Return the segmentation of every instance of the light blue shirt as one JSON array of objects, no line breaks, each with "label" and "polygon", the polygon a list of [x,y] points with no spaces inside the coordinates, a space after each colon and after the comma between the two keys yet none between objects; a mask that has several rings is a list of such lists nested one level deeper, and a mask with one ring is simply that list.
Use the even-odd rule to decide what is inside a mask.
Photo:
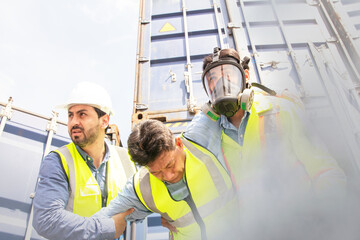
[{"label": "light blue shirt", "polygon": [[[138,198],[135,192],[132,178],[129,178],[125,186],[122,190],[109,204],[106,208],[103,208],[98,212],[93,215],[93,217],[106,218],[110,217],[118,213],[126,211],[131,208],[134,208],[134,212],[126,216],[126,221],[132,221],[141,222],[144,218],[153,213],[146,208]],[[187,186],[185,181],[183,177],[179,182],[171,184],[169,183],[164,183],[172,196],[176,200],[182,200],[186,198],[189,194]]]},{"label": "light blue shirt", "polygon": [[245,112],[239,127],[238,129],[223,115],[220,116],[219,120],[215,121],[206,116],[201,110],[193,119],[183,134],[184,137],[200,145],[208,150],[213,153],[224,167],[226,169],[224,160],[222,152],[221,141],[221,137],[222,131],[236,142],[242,145],[243,143],[244,135],[249,117],[250,117],[250,112]]},{"label": "light blue shirt", "polygon": [[[39,181],[37,186],[36,193],[33,203],[34,209],[34,216],[33,225],[36,231],[41,235],[49,239],[113,239],[115,232],[114,221],[110,218],[105,218],[101,219],[92,217],[86,218],[65,210],[69,197],[69,185],[67,177],[62,165],[59,155],[55,152],[51,152],[44,159],[41,164],[39,175]],[[86,153],[81,150],[80,153],[88,165],[93,174],[97,180],[102,192],[104,191],[104,184],[106,168],[106,161],[110,158],[110,153],[106,144],[106,152],[104,160],[98,169],[96,169],[91,158]]]},{"label": "light blue shirt", "polygon": [[92,216],[98,218],[108,218],[112,216],[121,212],[124,212],[131,208],[134,208],[134,210],[131,214],[127,215],[125,219],[128,221],[141,221],[150,214],[153,213],[147,209],[140,201],[137,196],[134,189],[133,183],[133,179],[129,178],[124,188],[118,194],[109,204],[107,207],[103,208]]}]

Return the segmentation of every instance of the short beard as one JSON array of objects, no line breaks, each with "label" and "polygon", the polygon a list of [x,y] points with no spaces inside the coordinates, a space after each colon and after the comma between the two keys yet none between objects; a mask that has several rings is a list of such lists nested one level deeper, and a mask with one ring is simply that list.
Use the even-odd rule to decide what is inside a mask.
[{"label": "short beard", "polygon": [[95,126],[86,131],[82,130],[84,135],[82,140],[78,137],[73,138],[72,136],[71,138],[73,142],[73,143],[81,148],[83,148],[89,145],[90,145],[96,141],[100,133],[99,126],[99,124]]}]

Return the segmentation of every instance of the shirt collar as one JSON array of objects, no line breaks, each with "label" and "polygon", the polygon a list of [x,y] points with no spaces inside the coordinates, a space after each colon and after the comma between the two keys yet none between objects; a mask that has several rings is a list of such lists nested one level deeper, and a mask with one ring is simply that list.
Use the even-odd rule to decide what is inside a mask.
[{"label": "shirt collar", "polygon": [[[230,122],[226,116],[222,115],[220,117],[220,126],[225,129],[232,129],[237,130],[234,125]],[[245,113],[243,117],[242,118],[241,122],[243,122],[243,120],[250,116],[250,111],[245,111]]]},{"label": "shirt collar", "polygon": [[[83,150],[77,145],[75,145],[77,150],[81,156],[84,160],[85,162],[89,162],[93,163],[93,159]],[[105,143],[105,155],[103,160],[102,163],[106,163],[108,160],[110,156],[110,152],[109,149],[108,144],[105,140],[104,145]]]}]

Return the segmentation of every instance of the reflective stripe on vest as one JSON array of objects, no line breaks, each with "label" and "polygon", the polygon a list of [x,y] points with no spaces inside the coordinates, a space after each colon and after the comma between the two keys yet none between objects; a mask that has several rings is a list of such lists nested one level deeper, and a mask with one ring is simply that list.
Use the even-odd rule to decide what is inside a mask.
[{"label": "reflective stripe on vest", "polygon": [[[230,179],[226,171],[212,154],[199,146],[194,144],[183,138],[182,139],[186,155],[185,170],[186,181],[189,191],[206,226],[209,222],[207,217],[213,216],[215,214],[224,215],[224,210],[232,209],[229,213],[233,214],[237,213],[237,204],[236,195]],[[194,229],[194,224],[197,226],[193,215],[190,208],[185,201],[176,201],[172,199],[164,183],[149,173],[147,169],[143,166],[135,176],[134,181],[135,190],[139,198],[148,209],[152,211],[160,214],[178,229],[180,235],[189,230],[187,229]],[[177,234],[173,234],[178,239]]]},{"label": "reflective stripe on vest", "polygon": [[[282,124],[280,111],[273,109],[258,117],[259,119],[259,125],[264,125],[259,127],[259,135],[264,137],[260,137],[263,157],[265,164],[269,164],[277,166],[276,170],[283,173],[290,170],[288,169],[280,169],[285,166],[282,160],[289,160],[287,167],[292,167],[292,171],[297,171],[297,173],[301,173],[303,179],[309,183],[311,180],[308,173],[307,173],[303,164],[296,156],[296,155],[292,150],[292,146],[288,143],[287,147],[284,147],[285,141],[283,138],[284,136],[281,130],[281,124]],[[268,162],[269,158],[272,162],[270,163]]]},{"label": "reflective stripe on vest", "polygon": [[260,142],[264,159],[270,159],[274,156],[279,153],[278,151],[281,140],[279,139],[281,135],[281,132],[279,127],[280,121],[280,112],[276,111],[270,111],[263,115],[259,116],[259,130]]},{"label": "reflective stripe on vest", "polygon": [[[69,181],[69,197],[66,209],[81,216],[87,217],[92,215],[102,208],[102,200],[101,191],[96,180],[90,170],[85,161],[78,152],[74,144],[71,143],[55,150],[60,156],[64,169]],[[135,167],[130,160],[125,149],[109,145],[108,145],[110,153],[107,166],[107,189],[108,191],[107,204],[113,199],[125,184],[128,178],[135,173]]]}]

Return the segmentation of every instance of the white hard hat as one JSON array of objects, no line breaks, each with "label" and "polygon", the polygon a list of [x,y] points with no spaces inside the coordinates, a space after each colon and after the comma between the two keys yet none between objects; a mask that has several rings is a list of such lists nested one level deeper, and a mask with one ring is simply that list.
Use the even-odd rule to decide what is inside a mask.
[{"label": "white hard hat", "polygon": [[81,104],[85,105],[89,105],[97,108],[109,115],[114,115],[111,99],[109,95],[105,89],[101,86],[97,84],[90,82],[80,82],[72,91],[66,103],[61,105],[57,106],[57,108],[64,108],[68,109],[72,106]]}]

